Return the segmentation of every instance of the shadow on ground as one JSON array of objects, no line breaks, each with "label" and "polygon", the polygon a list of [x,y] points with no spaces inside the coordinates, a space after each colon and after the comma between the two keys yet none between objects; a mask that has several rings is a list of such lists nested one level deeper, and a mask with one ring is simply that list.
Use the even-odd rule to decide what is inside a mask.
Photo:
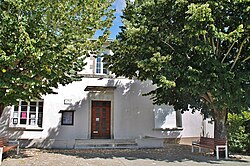
[{"label": "shadow on ground", "polygon": [[[83,149],[79,150],[73,149],[68,150],[56,149],[50,150],[40,149],[40,152],[45,153],[62,154],[60,155],[74,156],[78,158],[91,159],[99,158],[100,159],[124,158],[128,160],[137,160],[141,159],[146,160],[163,161],[168,162],[180,162],[187,161],[202,162],[212,164],[220,164],[218,163],[222,160],[216,160],[214,156],[210,154],[206,153],[191,153],[191,147],[187,145],[167,145],[167,147],[165,148],[149,149]],[[232,161],[240,163],[248,163],[249,161],[243,159],[235,158],[231,158],[228,160],[223,160],[226,161]],[[28,154],[27,157],[31,157]]]}]

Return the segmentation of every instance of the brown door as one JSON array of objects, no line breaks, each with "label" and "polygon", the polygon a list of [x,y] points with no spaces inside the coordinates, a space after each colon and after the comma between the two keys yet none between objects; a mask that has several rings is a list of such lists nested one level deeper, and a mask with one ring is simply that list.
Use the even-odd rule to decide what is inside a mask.
[{"label": "brown door", "polygon": [[110,121],[111,113],[111,102],[109,101],[92,101],[92,111],[91,118],[92,116],[91,123],[91,138],[94,139],[109,139],[111,138],[110,129],[110,125],[111,125]]}]

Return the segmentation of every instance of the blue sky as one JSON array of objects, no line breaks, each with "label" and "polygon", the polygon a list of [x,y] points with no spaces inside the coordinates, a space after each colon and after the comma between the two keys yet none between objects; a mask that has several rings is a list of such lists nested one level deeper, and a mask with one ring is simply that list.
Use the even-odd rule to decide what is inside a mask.
[{"label": "blue sky", "polygon": [[[125,0],[115,0],[115,1],[112,6],[115,10],[116,9],[115,15],[116,19],[113,21],[113,25],[110,30],[111,30],[111,34],[109,38],[111,39],[115,39],[117,34],[121,31],[120,30],[119,26],[123,25],[121,21],[121,17],[120,17],[122,14],[122,10],[125,6],[126,5]],[[94,38],[97,38],[101,33],[101,31],[99,31],[95,34]]]}]

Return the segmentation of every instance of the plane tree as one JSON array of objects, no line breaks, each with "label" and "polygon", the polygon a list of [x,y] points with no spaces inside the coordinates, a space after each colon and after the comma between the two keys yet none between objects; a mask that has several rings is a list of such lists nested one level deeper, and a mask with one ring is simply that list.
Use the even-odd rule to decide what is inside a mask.
[{"label": "plane tree", "polygon": [[105,59],[110,70],[118,76],[124,76],[128,78],[136,78],[140,80],[152,80],[153,84],[157,85],[156,89],[146,94],[151,96],[155,104],[169,104],[174,106],[175,110],[188,111],[201,111],[205,117],[211,116],[214,122],[214,138],[227,138],[226,122],[228,112],[239,113],[244,110],[248,110],[250,103],[250,0],[201,0],[197,1],[191,0],[136,0],[133,2],[127,1],[127,5],[123,13],[122,19],[123,23],[122,30],[110,47],[115,54],[109,55]]},{"label": "plane tree", "polygon": [[[39,98],[44,94],[53,93],[53,89],[58,87],[59,84],[64,85],[81,79],[77,73],[83,70],[85,65],[84,60],[90,50],[100,50],[103,44],[107,39],[109,35],[109,29],[112,25],[114,17],[114,11],[111,7],[113,0],[51,0],[1,0],[0,5],[0,109],[0,116],[4,107],[15,103],[17,99],[28,100]],[[93,37],[97,30],[102,30],[103,33],[97,41],[89,40]]]}]

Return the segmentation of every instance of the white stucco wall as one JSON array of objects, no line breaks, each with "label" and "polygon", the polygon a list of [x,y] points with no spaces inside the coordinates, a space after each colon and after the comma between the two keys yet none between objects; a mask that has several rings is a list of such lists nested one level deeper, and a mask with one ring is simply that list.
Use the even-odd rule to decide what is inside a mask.
[{"label": "white stucco wall", "polygon": [[[107,100],[112,102],[111,129],[112,138],[117,139],[133,139],[146,137],[169,138],[199,137],[201,134],[203,129],[202,124],[202,117],[198,111],[194,114],[186,111],[182,116],[182,122],[183,130],[177,131],[166,131],[154,130],[155,126],[154,111],[154,106],[149,96],[142,96],[143,93],[147,93],[154,88],[150,81],[146,82],[142,82],[134,80],[123,79],[93,78],[83,78],[82,81],[72,83],[66,86],[61,86],[55,91],[59,94],[52,94],[44,96],[43,130],[35,131],[28,131],[24,129],[9,128],[10,120],[10,107],[5,109],[3,116],[0,120],[1,124],[0,130],[2,135],[7,135],[14,138],[25,139],[46,139],[70,141],[77,139],[90,139],[90,128],[91,120],[90,122],[91,100]],[[75,110],[74,115],[74,126],[69,126],[61,125],[61,115],[60,110]],[[113,86],[117,88],[112,91],[99,93],[100,92],[95,92],[83,91],[88,86]],[[71,105],[64,105],[64,99],[69,99],[72,101]],[[211,133],[210,127],[206,122],[206,132]]]}]

